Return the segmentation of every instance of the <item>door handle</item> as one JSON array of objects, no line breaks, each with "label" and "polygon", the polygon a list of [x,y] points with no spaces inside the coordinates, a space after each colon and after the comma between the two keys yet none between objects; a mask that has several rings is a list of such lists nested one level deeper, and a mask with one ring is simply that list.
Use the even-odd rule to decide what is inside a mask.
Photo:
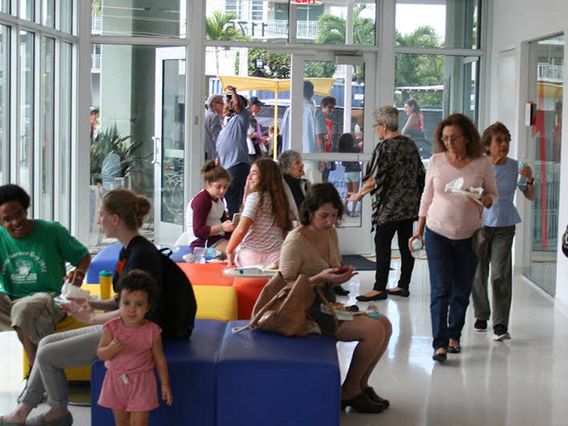
[{"label": "door handle", "polygon": [[161,146],[159,137],[153,136],[152,139],[154,143],[153,144],[153,153],[152,164],[160,164],[160,146]]}]

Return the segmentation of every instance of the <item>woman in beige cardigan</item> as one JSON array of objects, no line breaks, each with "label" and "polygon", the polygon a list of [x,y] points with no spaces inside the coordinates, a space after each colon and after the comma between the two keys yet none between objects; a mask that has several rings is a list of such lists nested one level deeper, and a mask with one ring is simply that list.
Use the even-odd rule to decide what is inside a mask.
[{"label": "woman in beige cardigan", "polygon": [[[347,281],[355,274],[352,267],[341,268],[341,257],[335,225],[343,213],[343,204],[335,188],[330,183],[312,184],[302,205],[300,216],[301,225],[289,233],[282,247],[279,270],[286,281],[295,281],[300,274],[308,275],[313,284],[320,286],[329,301],[335,301],[333,288]],[[342,386],[342,408],[349,406],[360,412],[371,413],[379,413],[389,406],[389,402],[378,395],[368,384],[368,378],[385,351],[392,332],[392,327],[387,317],[382,314],[377,321],[365,315],[356,316],[350,321],[340,321],[336,328],[334,318],[329,315],[322,313],[319,308],[321,301],[318,297],[310,311],[310,316],[319,326],[322,333],[335,336],[340,341],[358,341],[345,381]]]}]

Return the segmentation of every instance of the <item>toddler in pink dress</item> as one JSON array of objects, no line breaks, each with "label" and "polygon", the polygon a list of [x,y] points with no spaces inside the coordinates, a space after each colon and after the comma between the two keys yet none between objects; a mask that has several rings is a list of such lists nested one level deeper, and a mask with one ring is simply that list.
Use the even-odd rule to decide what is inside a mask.
[{"label": "toddler in pink dress", "polygon": [[159,406],[156,377],[154,371],[154,366],[161,383],[162,398],[171,406],[173,400],[169,384],[168,372],[160,335],[161,331],[160,327],[144,318],[150,307],[150,301],[157,290],[157,284],[149,274],[140,270],[133,270],[121,279],[119,285],[120,291],[119,312],[120,316],[109,321],[104,325],[102,338],[98,348],[98,356],[104,361],[107,369],[98,403],[102,406],[112,409],[117,425],[130,424],[147,424],[150,411]]}]

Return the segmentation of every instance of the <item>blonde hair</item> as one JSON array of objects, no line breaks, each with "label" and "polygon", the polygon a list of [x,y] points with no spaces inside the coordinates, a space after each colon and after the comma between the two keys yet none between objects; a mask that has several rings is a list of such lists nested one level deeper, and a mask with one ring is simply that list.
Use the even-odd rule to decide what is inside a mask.
[{"label": "blonde hair", "polygon": [[117,189],[109,191],[103,198],[102,206],[108,213],[117,215],[121,218],[125,225],[130,230],[137,230],[142,227],[144,220],[149,213],[151,208],[151,204],[147,198],[127,189]]}]

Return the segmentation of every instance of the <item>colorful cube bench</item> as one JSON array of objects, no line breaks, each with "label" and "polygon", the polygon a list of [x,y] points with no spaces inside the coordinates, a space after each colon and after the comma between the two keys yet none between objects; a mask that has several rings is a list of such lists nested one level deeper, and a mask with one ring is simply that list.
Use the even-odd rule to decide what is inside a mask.
[{"label": "colorful cube bench", "polygon": [[86,280],[87,283],[94,284],[99,282],[99,273],[104,270],[114,271],[118,260],[120,251],[123,246],[119,243],[115,243],[105,247],[94,256],[87,271]]},{"label": "colorful cube bench", "polygon": [[[185,340],[168,340],[164,342],[164,352],[168,361],[170,384],[174,399],[173,405],[169,407],[162,401],[159,408],[151,412],[149,424],[154,425],[180,425],[187,424],[205,426],[216,426],[216,386],[217,362],[222,340],[225,332],[226,323],[212,320],[197,320],[191,339]],[[99,426],[114,425],[114,421],[111,410],[101,407],[97,403],[106,369],[102,361],[98,360],[93,363],[91,386],[91,424]]]},{"label": "colorful cube bench", "polygon": [[[340,376],[335,340],[324,336],[313,335],[299,338],[286,337],[260,332],[244,331],[235,335],[231,331],[232,327],[244,325],[245,321],[235,321],[227,324],[219,321],[198,320],[190,341],[165,341],[164,348],[169,367],[170,378],[174,400],[172,407],[168,407],[163,404],[150,415],[150,425],[248,426],[253,425],[287,426],[292,425],[318,425],[339,426],[340,396]],[[112,412],[97,405],[105,369],[102,361],[95,361],[92,370],[92,403],[91,414],[92,424],[98,426],[113,425]]]},{"label": "colorful cube bench", "polygon": [[194,285],[193,288],[197,303],[197,312],[196,317],[199,319],[212,319],[226,322],[238,319],[237,291],[231,286],[210,286]]},{"label": "colorful cube bench", "polygon": [[269,278],[263,277],[235,277],[233,281],[233,286],[236,290],[238,302],[238,319],[250,319],[254,305],[264,287],[269,280]]},{"label": "colorful cube bench", "polygon": [[340,374],[335,340],[329,337],[317,335],[302,337],[287,337],[263,332],[246,330],[236,334],[231,333],[232,327],[244,325],[246,321],[228,322],[222,344],[217,375],[217,426],[238,426],[261,425],[281,426],[288,425],[339,425],[340,403]]}]

